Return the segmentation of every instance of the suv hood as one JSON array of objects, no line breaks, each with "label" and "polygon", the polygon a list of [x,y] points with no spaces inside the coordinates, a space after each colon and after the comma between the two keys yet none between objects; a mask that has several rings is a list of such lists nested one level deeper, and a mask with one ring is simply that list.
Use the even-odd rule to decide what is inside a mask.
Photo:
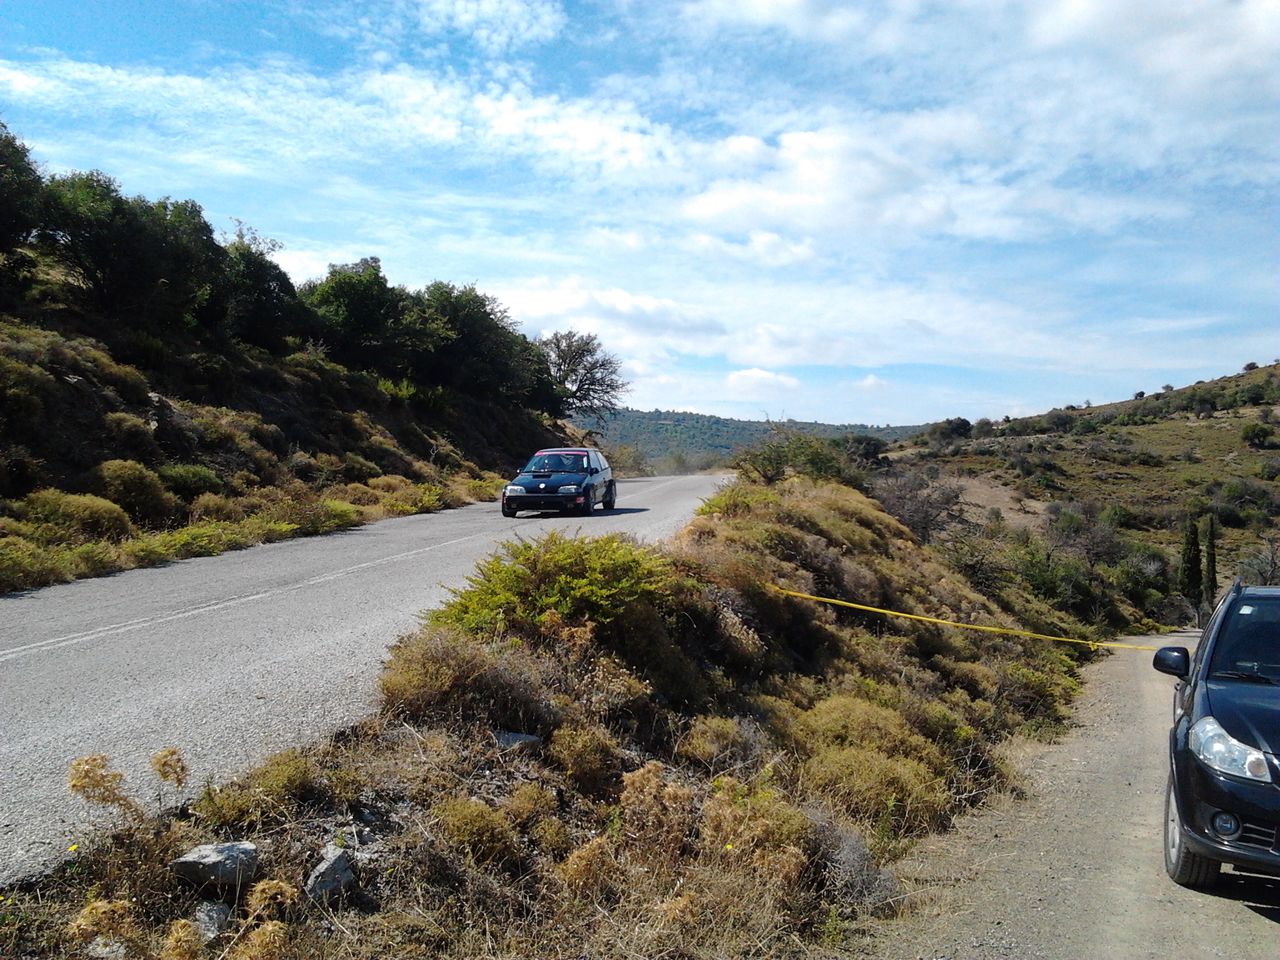
[{"label": "suv hood", "polygon": [[553,491],[563,485],[574,484],[582,484],[586,481],[588,474],[581,472],[539,472],[533,473],[521,472],[510,483],[514,485],[523,487],[527,490],[536,491],[540,489],[538,484],[546,484],[546,490]]},{"label": "suv hood", "polygon": [[1206,685],[1209,711],[1229,735],[1266,753],[1280,756],[1280,686],[1253,683],[1235,680],[1209,680]]}]

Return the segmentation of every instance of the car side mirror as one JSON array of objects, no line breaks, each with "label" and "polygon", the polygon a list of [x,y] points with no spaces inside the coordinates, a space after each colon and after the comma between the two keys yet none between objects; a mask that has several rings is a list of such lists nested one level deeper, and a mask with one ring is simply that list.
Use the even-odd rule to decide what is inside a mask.
[{"label": "car side mirror", "polygon": [[595,467],[591,467],[589,471],[590,474],[593,475],[600,473],[599,469]]},{"label": "car side mirror", "polygon": [[1156,670],[1176,677],[1180,679],[1186,679],[1190,672],[1190,656],[1188,650],[1182,647],[1171,646],[1159,649],[1155,654],[1153,660],[1153,665]]}]

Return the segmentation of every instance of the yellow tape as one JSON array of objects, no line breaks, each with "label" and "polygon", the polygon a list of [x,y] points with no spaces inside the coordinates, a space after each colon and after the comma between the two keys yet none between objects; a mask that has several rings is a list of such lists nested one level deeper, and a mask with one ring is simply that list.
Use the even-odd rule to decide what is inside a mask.
[{"label": "yellow tape", "polygon": [[1101,647],[1145,651],[1157,651],[1159,647],[1115,642],[1091,641],[1065,637],[1046,635],[1009,628],[962,623],[931,617],[889,610],[841,600],[810,595],[786,589],[770,583],[771,588],[788,596],[900,618],[976,631],[1084,645],[1096,650]]}]

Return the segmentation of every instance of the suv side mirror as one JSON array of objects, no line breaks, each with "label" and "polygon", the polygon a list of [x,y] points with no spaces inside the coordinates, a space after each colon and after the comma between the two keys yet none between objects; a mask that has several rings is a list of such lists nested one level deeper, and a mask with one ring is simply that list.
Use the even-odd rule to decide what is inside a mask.
[{"label": "suv side mirror", "polygon": [[1162,648],[1155,653],[1153,660],[1153,667],[1159,671],[1176,677],[1180,679],[1186,679],[1190,671],[1190,656],[1188,650],[1182,647],[1171,646]]}]

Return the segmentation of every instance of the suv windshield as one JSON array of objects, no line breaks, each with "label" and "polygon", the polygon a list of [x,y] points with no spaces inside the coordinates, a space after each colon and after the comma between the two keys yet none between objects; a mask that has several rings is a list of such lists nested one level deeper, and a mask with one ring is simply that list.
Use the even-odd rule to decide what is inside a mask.
[{"label": "suv windshield", "polygon": [[1210,677],[1249,679],[1260,677],[1280,680],[1280,598],[1272,597],[1259,598],[1246,596],[1238,599],[1228,614],[1213,653]]},{"label": "suv windshield", "polygon": [[578,473],[585,472],[587,468],[587,455],[579,453],[541,453],[534,456],[524,468],[522,472],[571,472]]}]

